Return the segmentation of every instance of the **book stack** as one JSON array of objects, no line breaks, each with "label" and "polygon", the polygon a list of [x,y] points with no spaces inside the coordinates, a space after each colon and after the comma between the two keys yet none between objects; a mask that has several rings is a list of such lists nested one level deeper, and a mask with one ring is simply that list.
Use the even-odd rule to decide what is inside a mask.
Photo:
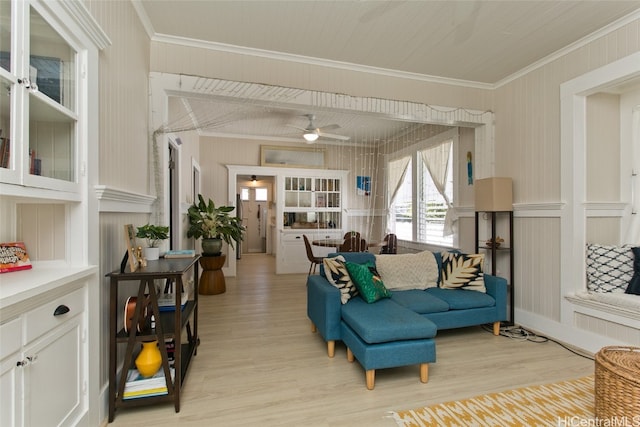
[{"label": "book stack", "polygon": [[[123,396],[123,400],[164,395],[168,394],[168,390],[165,379],[164,369],[160,368],[156,374],[151,377],[146,378],[141,375],[140,374],[137,369],[130,369],[128,373]],[[170,369],[172,384],[175,377],[175,370],[171,367]]]},{"label": "book stack", "polygon": [[[166,311],[175,311],[175,293],[166,293],[158,295],[158,307],[161,312]],[[188,294],[183,292],[181,295],[181,307],[183,310],[188,300]]]},{"label": "book stack", "polygon": [[185,249],[183,250],[171,250],[167,251],[164,255],[164,258],[170,259],[177,258],[191,258],[195,256],[195,250],[191,249]]}]

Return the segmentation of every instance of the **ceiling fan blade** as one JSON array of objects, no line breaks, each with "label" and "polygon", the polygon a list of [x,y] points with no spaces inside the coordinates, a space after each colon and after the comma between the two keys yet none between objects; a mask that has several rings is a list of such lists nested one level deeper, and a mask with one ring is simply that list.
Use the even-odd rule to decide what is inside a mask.
[{"label": "ceiling fan blade", "polygon": [[319,131],[323,132],[327,130],[332,130],[339,129],[340,127],[340,125],[336,124],[330,124],[332,125],[323,126],[319,128]]},{"label": "ceiling fan blade", "polygon": [[297,126],[289,124],[286,124],[285,126],[297,129],[303,131],[307,131],[307,129],[302,127]]},{"label": "ceiling fan blade", "polygon": [[333,139],[345,141],[349,141],[350,139],[350,137],[349,136],[334,134],[327,133],[321,132],[319,135],[320,137]]}]

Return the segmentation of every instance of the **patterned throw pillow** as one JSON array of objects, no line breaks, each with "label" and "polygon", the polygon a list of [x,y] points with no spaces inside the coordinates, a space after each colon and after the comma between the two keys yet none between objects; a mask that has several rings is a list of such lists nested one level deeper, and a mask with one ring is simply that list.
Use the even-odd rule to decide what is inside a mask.
[{"label": "patterned throw pillow", "polygon": [[437,287],[438,277],[438,266],[434,255],[430,250],[417,253],[401,254],[391,256],[387,255],[375,255],[376,259],[376,267],[385,283],[386,288],[390,290],[413,289],[426,289],[432,287]]},{"label": "patterned throw pillow", "polygon": [[331,284],[340,290],[341,296],[341,303],[344,304],[352,297],[358,295],[358,290],[352,281],[345,265],[345,259],[342,255],[332,258],[324,258],[323,261],[326,278]]},{"label": "patterned throw pillow", "polygon": [[368,303],[372,303],[384,298],[388,298],[392,295],[387,289],[381,279],[374,266],[369,263],[365,265],[356,263],[346,262],[346,266],[350,276],[355,283],[361,297]]},{"label": "patterned throw pillow", "polygon": [[633,265],[634,259],[631,245],[621,245],[615,246],[611,245],[587,244],[586,251],[586,261],[587,287],[589,291],[602,293],[613,292],[620,293],[625,292],[633,276]]},{"label": "patterned throw pillow", "polygon": [[483,270],[484,258],[484,254],[466,254],[446,252],[442,252],[442,275],[440,287],[447,289],[460,289],[471,290],[486,293],[486,288],[484,282]]}]

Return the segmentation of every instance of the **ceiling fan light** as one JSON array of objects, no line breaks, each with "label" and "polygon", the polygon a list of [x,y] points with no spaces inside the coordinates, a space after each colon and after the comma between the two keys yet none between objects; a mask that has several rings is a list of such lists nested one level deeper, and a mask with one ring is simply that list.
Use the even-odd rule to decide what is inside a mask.
[{"label": "ceiling fan light", "polygon": [[313,142],[317,140],[319,136],[317,132],[305,132],[303,135],[304,139],[308,142]]}]

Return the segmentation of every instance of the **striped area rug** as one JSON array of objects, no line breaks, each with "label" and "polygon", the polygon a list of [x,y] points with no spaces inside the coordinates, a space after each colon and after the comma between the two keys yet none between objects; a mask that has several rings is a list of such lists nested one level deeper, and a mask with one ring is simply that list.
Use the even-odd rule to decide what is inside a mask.
[{"label": "striped area rug", "polygon": [[589,420],[594,418],[594,376],[589,376],[578,379],[516,389],[503,392],[478,396],[468,399],[443,403],[414,410],[393,412],[392,415],[399,427],[454,426],[466,427],[473,426],[527,426],[545,426],[569,425],[576,420]]}]

